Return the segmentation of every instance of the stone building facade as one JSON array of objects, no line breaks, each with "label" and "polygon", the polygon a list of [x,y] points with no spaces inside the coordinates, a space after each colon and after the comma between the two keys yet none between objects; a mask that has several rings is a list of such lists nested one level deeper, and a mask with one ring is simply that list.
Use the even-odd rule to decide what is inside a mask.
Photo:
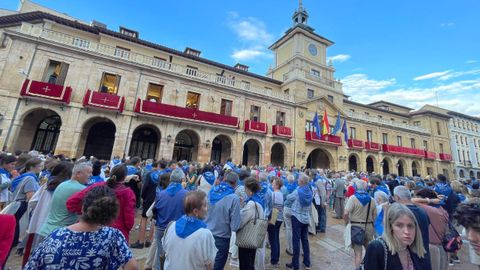
[{"label": "stone building facade", "polygon": [[[402,175],[431,175],[442,172],[448,174],[453,171],[448,123],[451,117],[425,108],[415,111],[409,108],[382,101],[370,104],[362,104],[350,101],[343,93],[341,82],[334,79],[335,68],[327,60],[327,49],[333,42],[317,34],[308,24],[308,13],[300,6],[294,13],[292,27],[270,47],[275,56],[273,67],[263,76],[249,72],[247,66],[240,64],[230,66],[201,57],[201,51],[190,48],[180,51],[140,39],[138,32],[122,27],[117,31],[110,30],[99,22],[85,23],[27,1],[23,1],[19,11],[0,17],[0,115],[0,145],[7,151],[35,149],[75,157],[92,155],[107,159],[113,156],[140,156],[144,158],[187,160],[202,162],[213,160],[223,162],[230,157],[236,162],[249,165],[258,164],[290,165],[342,170],[373,171],[381,173],[398,173]],[[341,134],[317,137],[310,124],[316,111],[321,117],[325,111],[332,126],[340,114],[342,122],[346,119],[350,137],[347,143]]]}]

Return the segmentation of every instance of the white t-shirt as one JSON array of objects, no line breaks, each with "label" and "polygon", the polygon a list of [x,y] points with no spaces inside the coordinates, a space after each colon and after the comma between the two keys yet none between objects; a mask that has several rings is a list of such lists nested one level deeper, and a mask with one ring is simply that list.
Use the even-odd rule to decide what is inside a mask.
[{"label": "white t-shirt", "polygon": [[[0,202],[7,202],[9,198],[9,189],[7,188],[3,189],[5,190],[0,191]],[[11,182],[11,181],[6,175],[2,174],[0,174],[0,184],[3,184]]]},{"label": "white t-shirt", "polygon": [[210,263],[214,264],[217,250],[213,236],[210,230],[203,228],[199,229],[184,239],[178,236],[177,235],[175,229],[176,221],[169,226],[167,233],[162,240],[164,249],[166,253],[165,270],[192,269],[206,269],[205,265]]}]

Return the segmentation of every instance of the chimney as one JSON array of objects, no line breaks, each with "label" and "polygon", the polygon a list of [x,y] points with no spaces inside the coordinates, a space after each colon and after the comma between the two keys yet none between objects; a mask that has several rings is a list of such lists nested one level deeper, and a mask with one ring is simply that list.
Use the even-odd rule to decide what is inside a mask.
[{"label": "chimney", "polygon": [[246,71],[248,72],[249,66],[238,63],[234,66],[234,68],[239,70]]},{"label": "chimney", "polygon": [[201,51],[188,47],[186,47],[184,51],[184,53],[198,57],[200,57]]}]

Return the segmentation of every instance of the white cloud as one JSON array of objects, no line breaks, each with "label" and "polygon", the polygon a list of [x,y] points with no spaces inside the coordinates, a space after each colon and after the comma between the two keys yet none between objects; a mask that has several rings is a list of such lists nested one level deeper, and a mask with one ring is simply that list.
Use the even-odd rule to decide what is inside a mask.
[{"label": "white cloud", "polygon": [[375,92],[391,86],[397,82],[394,78],[386,80],[377,80],[369,79],[366,74],[352,74],[342,79],[343,87],[345,93],[349,95],[354,95],[360,92],[369,92],[373,91]]},{"label": "white cloud", "polygon": [[327,62],[331,61],[335,63],[336,62],[341,63],[346,61],[350,59],[351,57],[350,55],[346,54],[338,54],[340,55],[331,56],[333,57],[328,57]]},{"label": "white cloud", "polygon": [[445,23],[441,23],[440,26],[443,27],[451,27],[455,25],[453,22],[447,22]]},{"label": "white cloud", "polygon": [[446,70],[448,71],[436,72],[435,72],[419,76],[412,79],[416,81],[429,79],[436,78],[444,76],[449,73],[453,71],[451,70]]},{"label": "white cloud", "polygon": [[468,60],[464,63],[469,64],[474,64],[478,62],[477,60]]},{"label": "white cloud", "polygon": [[274,41],[274,35],[268,32],[266,25],[259,19],[252,17],[241,17],[237,12],[230,12],[228,15],[228,25],[236,35],[241,47],[233,50],[231,57],[237,61],[243,60],[244,61],[251,61],[259,58],[260,57],[271,57],[271,54],[268,50],[268,46]]},{"label": "white cloud", "polygon": [[439,80],[443,81],[458,77],[462,76],[473,75],[480,75],[480,69],[474,69],[476,70],[463,71],[455,72],[451,72],[438,78]]}]

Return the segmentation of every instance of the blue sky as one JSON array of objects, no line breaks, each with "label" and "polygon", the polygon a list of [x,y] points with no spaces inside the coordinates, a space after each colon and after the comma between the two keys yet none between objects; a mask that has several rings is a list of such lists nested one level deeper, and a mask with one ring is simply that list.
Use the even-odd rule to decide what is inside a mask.
[{"label": "blue sky", "polygon": [[[327,51],[336,68],[336,78],[344,82],[344,92],[357,102],[367,103],[381,99],[416,108],[427,103],[468,114],[480,116],[480,20],[480,0],[343,0],[330,1],[318,0],[303,0],[304,6],[310,14],[309,23],[319,34],[335,42]],[[233,65],[238,62],[249,65],[252,72],[265,74],[273,58],[267,47],[280,37],[291,25],[291,16],[299,1],[293,0],[239,0],[223,1],[215,0],[195,1],[191,0],[169,1],[94,1],[90,0],[76,1],[39,0],[35,2],[88,22],[93,19],[106,23],[110,29],[117,30],[119,25],[140,31],[140,38],[181,50],[187,46],[201,50],[204,57],[227,64]],[[0,8],[16,9],[19,1],[3,0]]]}]

